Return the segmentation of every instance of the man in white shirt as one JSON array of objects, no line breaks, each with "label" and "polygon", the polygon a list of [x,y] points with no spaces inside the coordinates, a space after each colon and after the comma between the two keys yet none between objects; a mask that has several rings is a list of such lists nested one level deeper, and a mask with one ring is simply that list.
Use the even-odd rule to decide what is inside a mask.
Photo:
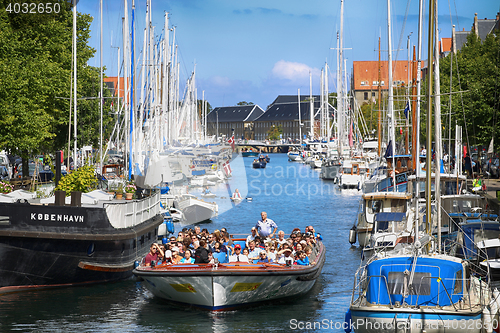
[{"label": "man in white shirt", "polygon": [[254,242],[253,240],[249,242],[249,246],[248,248],[249,252],[248,257],[250,260],[257,259],[259,258],[260,250],[261,249],[256,248],[255,244],[255,240]]},{"label": "man in white shirt", "polygon": [[268,237],[273,238],[276,232],[278,227],[276,223],[272,220],[267,218],[267,213],[262,211],[261,216],[261,220],[258,221],[255,227],[257,230],[259,234],[263,239]]},{"label": "man in white shirt", "polygon": [[241,246],[238,244],[236,244],[234,248],[234,251],[235,253],[229,257],[229,262],[244,262],[248,263],[249,261],[248,257],[245,255],[241,254]]},{"label": "man in white shirt", "polygon": [[249,247],[249,242],[253,240],[254,240],[257,235],[257,229],[254,227],[252,227],[251,232],[251,234],[247,237],[246,242],[246,246]]},{"label": "man in white shirt", "polygon": [[292,256],[292,250],[290,249],[286,249],[285,251],[284,249],[283,255],[279,258],[278,263],[281,264],[285,264],[292,265],[294,260],[294,259]]}]

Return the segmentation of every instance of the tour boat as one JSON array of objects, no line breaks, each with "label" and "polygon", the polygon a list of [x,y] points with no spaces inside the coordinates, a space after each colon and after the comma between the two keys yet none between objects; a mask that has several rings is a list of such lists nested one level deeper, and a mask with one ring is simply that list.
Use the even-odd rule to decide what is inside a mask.
[{"label": "tour boat", "polygon": [[164,221],[160,211],[160,194],[156,191],[150,196],[136,200],[117,200],[111,195],[101,191],[82,194],[74,193],[70,204],[66,203],[65,192],[58,192],[55,197],[41,200],[25,195],[23,199],[17,199],[15,192],[0,197],[0,259],[2,263],[0,270],[0,293],[11,292],[27,289],[34,289],[75,285],[111,281],[131,277],[135,263],[148,253],[150,244],[157,239],[157,228]]},{"label": "tour boat", "polygon": [[[209,264],[187,264],[161,265],[153,267],[140,265],[134,270],[134,274],[144,280],[144,285],[156,296],[166,300],[213,311],[225,311],[257,303],[305,294],[312,288],[321,272],[325,259],[325,248],[319,240],[309,259],[316,264],[307,266],[293,265],[288,266],[275,263],[267,263],[257,264],[240,262]],[[233,240],[244,245],[245,239]]]}]

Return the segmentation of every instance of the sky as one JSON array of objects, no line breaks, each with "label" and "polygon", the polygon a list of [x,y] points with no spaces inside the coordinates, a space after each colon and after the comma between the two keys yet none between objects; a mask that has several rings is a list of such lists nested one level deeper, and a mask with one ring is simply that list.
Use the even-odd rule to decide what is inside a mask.
[{"label": "sky", "polygon": [[[164,14],[169,12],[169,29],[175,25],[180,65],[181,87],[196,67],[196,83],[199,100],[204,90],[205,98],[213,107],[232,106],[242,101],[253,102],[265,110],[278,95],[296,95],[300,89],[300,94],[310,94],[310,72],[312,76],[312,94],[320,94],[320,72],[328,64],[329,92],[336,92],[337,32],[340,28],[341,0],[152,0],[153,18],[156,40],[163,36]],[[352,72],[352,61],[378,60],[378,38],[381,38],[382,60],[387,60],[388,55],[387,0],[344,0],[344,42],[347,76]],[[451,37],[452,23],[459,30],[471,30],[475,12],[480,19],[494,19],[500,10],[500,2],[496,0],[438,0],[438,21],[440,37]],[[391,2],[391,15],[393,60],[407,60],[407,39],[410,34],[411,49],[417,42],[419,4],[417,0],[399,0]],[[124,14],[124,0],[103,0],[103,64],[106,68],[105,75],[117,76],[117,46],[122,47],[122,18]],[[100,66],[100,29],[99,0],[85,0],[78,3],[77,11],[93,15],[90,44],[97,51],[94,58],[89,60],[89,65]],[[140,52],[145,22],[146,0],[135,0],[136,10],[136,49]],[[427,44],[427,25],[428,1],[424,1],[424,22],[423,43]],[[132,0],[128,0],[130,14]],[[421,51],[426,54],[426,47]]]}]

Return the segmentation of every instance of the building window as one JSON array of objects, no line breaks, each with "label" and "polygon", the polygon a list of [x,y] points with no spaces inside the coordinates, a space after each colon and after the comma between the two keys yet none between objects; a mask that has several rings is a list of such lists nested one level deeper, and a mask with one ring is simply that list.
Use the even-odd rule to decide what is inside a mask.
[{"label": "building window", "polygon": [[368,92],[364,92],[364,100],[368,100]]},{"label": "building window", "polygon": [[375,92],[372,92],[372,97],[375,97]]}]

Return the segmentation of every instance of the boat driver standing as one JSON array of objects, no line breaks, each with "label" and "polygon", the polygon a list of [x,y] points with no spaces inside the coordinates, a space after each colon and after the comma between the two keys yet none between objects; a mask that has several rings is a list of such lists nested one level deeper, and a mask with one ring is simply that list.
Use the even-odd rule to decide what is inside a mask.
[{"label": "boat driver standing", "polygon": [[255,227],[257,230],[260,236],[264,239],[268,237],[273,238],[278,228],[277,224],[272,220],[268,218],[267,217],[267,213],[262,211],[261,216],[261,220],[258,221]]}]

